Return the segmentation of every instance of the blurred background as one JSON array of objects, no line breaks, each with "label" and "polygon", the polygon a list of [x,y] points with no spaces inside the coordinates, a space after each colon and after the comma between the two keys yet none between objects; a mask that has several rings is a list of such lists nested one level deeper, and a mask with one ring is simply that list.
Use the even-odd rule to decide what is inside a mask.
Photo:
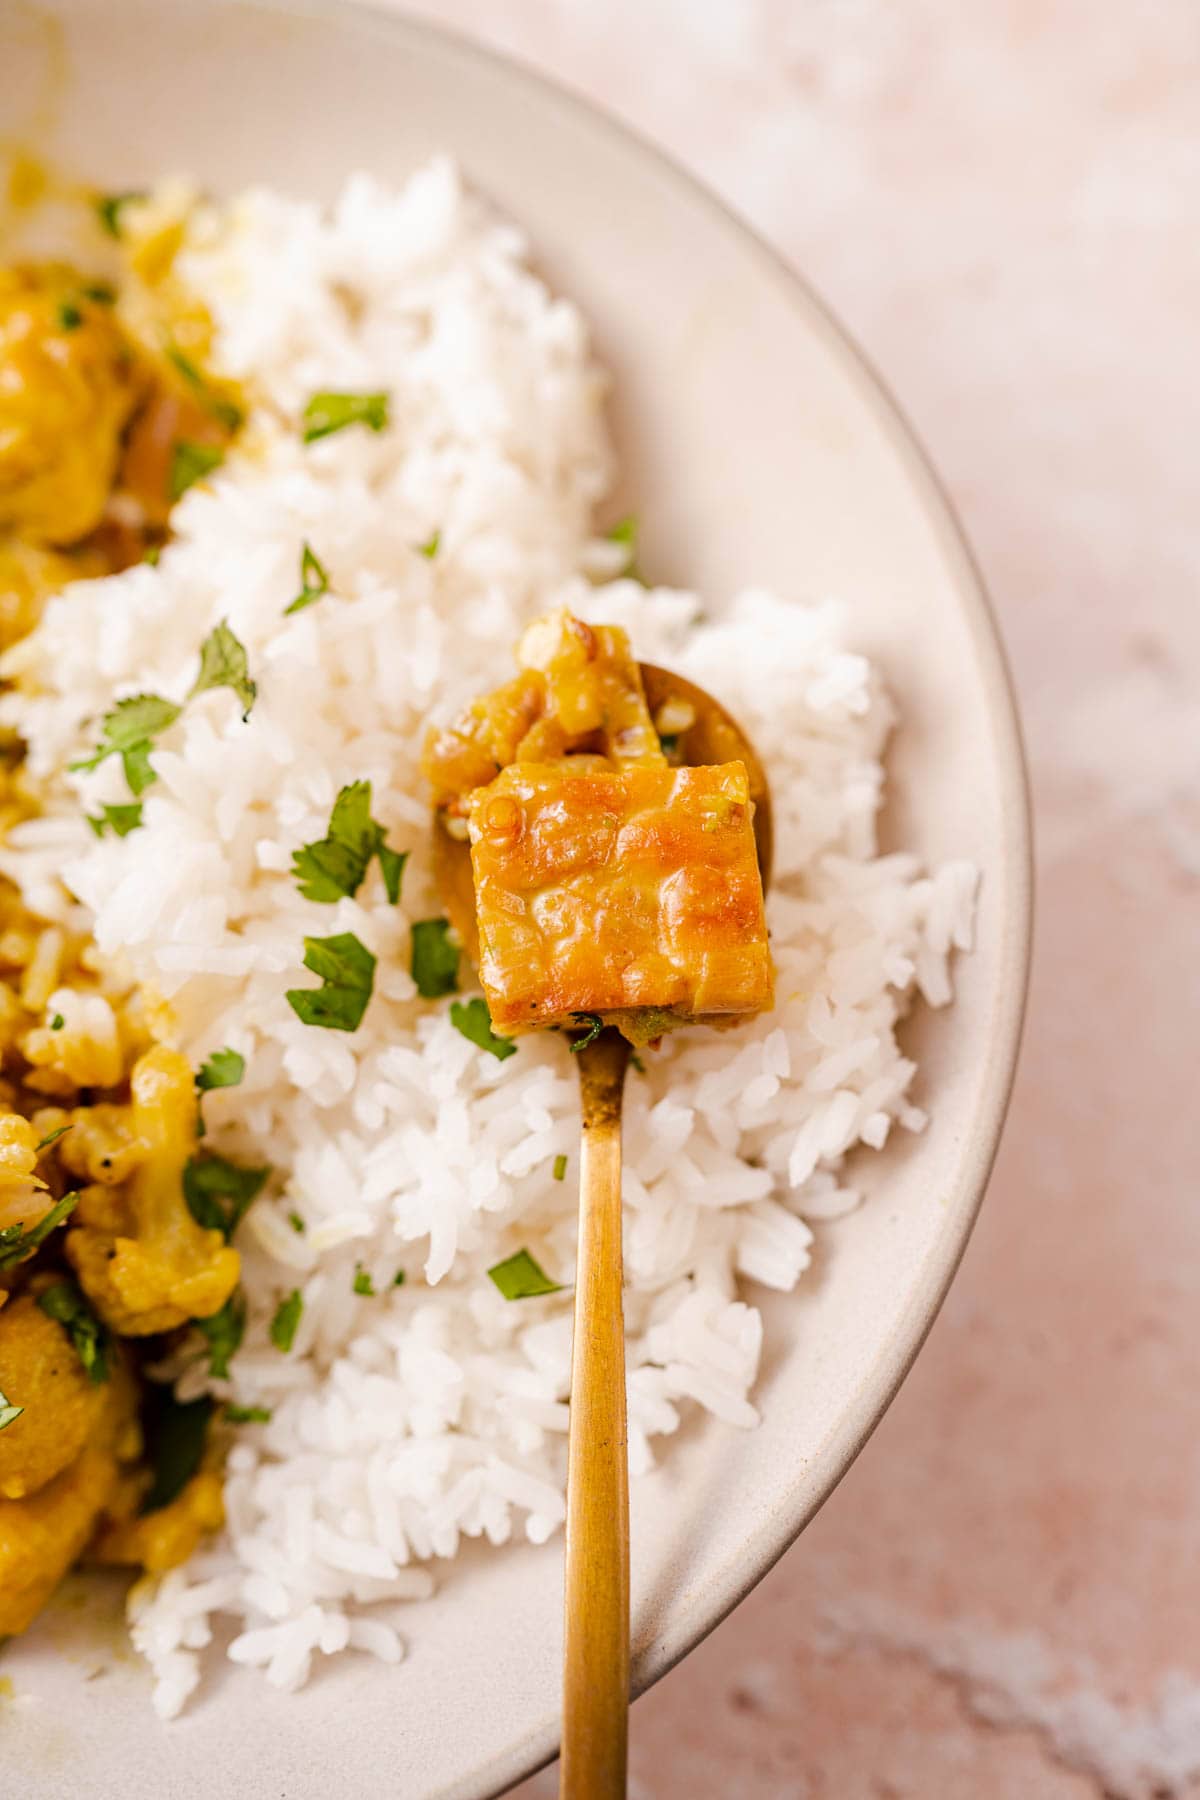
[{"label": "blurred background", "polygon": [[[1175,1800],[1200,1783],[1200,1384],[1196,1380],[1200,1265],[1200,994],[1200,353],[1200,6],[1186,0],[674,0],[441,0],[418,10],[519,56],[594,98],[664,146],[756,224],[812,282],[867,350],[934,457],[980,558],[1008,645],[1024,714],[1038,814],[1040,915],[1027,1039],[1010,1122],[988,1200],[956,1286],[901,1397],[838,1492],[774,1572],[715,1635],[634,1709],[632,1765],[635,1800],[1090,1800]],[[518,1789],[520,1800],[543,1800],[557,1790],[551,1773]]]}]

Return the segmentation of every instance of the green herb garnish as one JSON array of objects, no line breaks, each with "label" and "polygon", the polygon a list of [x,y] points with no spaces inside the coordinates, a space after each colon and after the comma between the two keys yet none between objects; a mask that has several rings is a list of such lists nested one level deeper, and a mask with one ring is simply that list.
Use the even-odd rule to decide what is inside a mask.
[{"label": "green herb garnish", "polygon": [[562,1284],[551,1281],[527,1249],[521,1249],[511,1257],[489,1269],[488,1275],[505,1299],[511,1301],[541,1296],[560,1291]]},{"label": "green herb garnish", "polygon": [[300,573],[301,589],[298,595],[284,610],[284,617],[308,608],[329,591],[329,574],[308,543],[303,542]]},{"label": "green herb garnish", "polygon": [[393,1279],[392,1286],[397,1288],[403,1286],[406,1281],[406,1271],[402,1268],[398,1269]]},{"label": "green herb garnish", "polygon": [[367,1297],[375,1297],[375,1290],[371,1274],[360,1264],[356,1264],[352,1285],[353,1291],[356,1295]]},{"label": "green herb garnish", "polygon": [[599,1014],[584,1012],[574,1012],[571,1016],[582,1027],[586,1025],[587,1029],[569,1045],[571,1053],[577,1053],[597,1038],[603,1028],[603,1021]]},{"label": "green herb garnish", "polygon": [[0,1270],[9,1269],[22,1261],[42,1244],[51,1232],[67,1218],[77,1205],[79,1198],[78,1191],[66,1195],[26,1232],[21,1222],[0,1229]]},{"label": "green herb garnish", "polygon": [[246,649],[225,621],[221,621],[204,641],[201,647],[201,667],[188,697],[192,698],[206,691],[227,687],[234,692],[242,706],[244,720],[248,719],[257,693],[256,683],[249,678]]},{"label": "green herb garnish", "polygon": [[87,822],[97,838],[102,838],[107,830],[111,829],[117,837],[123,838],[142,825],[142,802],[127,804],[103,805],[99,816],[85,815]]},{"label": "green herb garnish", "polygon": [[203,1062],[196,1076],[196,1088],[201,1093],[217,1089],[239,1086],[245,1073],[245,1059],[239,1052],[226,1047],[215,1052]]},{"label": "green herb garnish", "polygon": [[660,746],[665,756],[670,756],[677,751],[680,740],[680,734],[659,734]]},{"label": "green herb garnish", "polygon": [[431,560],[437,555],[441,542],[440,530],[435,529],[427,540],[422,544],[418,548],[421,555]]},{"label": "green herb garnish", "polygon": [[271,1172],[269,1166],[242,1168],[215,1153],[191,1157],[185,1166],[183,1176],[183,1192],[190,1214],[202,1228],[221,1231],[227,1240],[231,1238],[250,1204],[264,1186]]},{"label": "green herb garnish", "polygon": [[141,1511],[143,1515],[163,1509],[176,1499],[199,1469],[205,1449],[208,1426],[214,1404],[211,1397],[206,1395],[187,1403],[179,1402],[168,1387],[150,1384],[141,1416],[149,1461],[154,1472],[151,1486],[142,1503]]},{"label": "green herb garnish", "polygon": [[287,1214],[288,1222],[293,1230],[298,1234],[304,1234],[306,1230],[305,1221],[297,1211],[293,1210]]},{"label": "green herb garnish", "polygon": [[615,524],[606,534],[608,541],[622,546],[626,549],[627,555],[621,574],[637,582],[641,585],[645,585],[637,565],[639,525],[636,515],[628,515]]},{"label": "green herb garnish", "polygon": [[389,396],[387,392],[359,393],[324,391],[313,395],[306,406],[303,417],[303,441],[308,444],[355,424],[360,424],[375,432],[381,432],[389,421]]},{"label": "green herb garnish", "polygon": [[285,996],[296,1015],[306,1024],[345,1031],[354,1031],[361,1022],[372,994],[376,959],[353,933],[343,933],[324,938],[305,937],[304,966],[321,978],[322,987],[318,989],[289,989]]},{"label": "green herb garnish", "polygon": [[189,488],[219,467],[226,457],[223,447],[182,439],[173,444],[169,473],[168,494],[172,503],[177,502]]},{"label": "green herb garnish", "polygon": [[229,1362],[241,1345],[244,1334],[247,1308],[245,1299],[240,1289],[236,1289],[220,1309],[210,1316],[196,1320],[196,1327],[207,1341],[209,1353],[209,1375],[215,1379],[228,1379],[230,1374]]},{"label": "green herb garnish", "polygon": [[4,1430],[23,1414],[25,1408],[9,1403],[6,1396],[0,1391],[0,1431]]},{"label": "green herb garnish", "polygon": [[81,295],[86,299],[96,304],[112,307],[116,303],[117,297],[116,289],[110,284],[106,282],[92,282],[83,284],[80,289]]},{"label": "green herb garnish", "polygon": [[486,1051],[502,1061],[516,1053],[518,1046],[509,1039],[496,1035],[492,1028],[489,1009],[483,999],[475,998],[467,1002],[454,1001],[450,1008],[450,1021],[462,1035],[482,1050]]},{"label": "green herb garnish", "polygon": [[147,759],[158,736],[176,722],[182,710],[178,704],[151,694],[141,694],[121,700],[103,717],[101,743],[90,757],[69,764],[70,772],[91,771],[113,754],[121,757],[127,782],[134,796],[138,796],[157,778]]},{"label": "green herb garnish", "polygon": [[42,1138],[35,1147],[35,1153],[39,1154],[54,1143],[73,1128],[73,1124],[69,1123],[52,1131]]},{"label": "green herb garnish", "polygon": [[358,891],[373,857],[378,857],[388,899],[393,905],[399,900],[402,875],[409,853],[392,850],[385,842],[384,828],[370,817],[371,783],[360,780],[341,788],[332,809],[326,836],[293,852],[293,872],[303,896],[318,903],[331,904]]},{"label": "green herb garnish", "polygon": [[71,301],[63,300],[58,304],[56,316],[59,328],[65,332],[72,332],[78,329],[83,321],[83,314],[79,307]]},{"label": "green herb garnish", "polygon": [[269,1334],[272,1344],[283,1353],[290,1353],[303,1310],[303,1299],[300,1291],[294,1289],[278,1306],[269,1328]]},{"label": "green herb garnish", "polygon": [[560,1182],[564,1180],[569,1160],[566,1153],[561,1153],[555,1156],[552,1173],[553,1179]]},{"label": "green herb garnish", "polygon": [[55,1013],[50,1022],[49,1029],[53,1032],[57,1032],[63,1029],[65,1022],[64,1016],[60,1013]]},{"label": "green herb garnish", "polygon": [[119,239],[121,235],[120,215],[123,208],[131,202],[142,200],[147,197],[143,190],[131,190],[99,196],[94,203],[99,220],[104,230],[115,239]]},{"label": "green herb garnish", "polygon": [[37,1306],[49,1317],[64,1327],[92,1384],[100,1384],[107,1380],[109,1372],[107,1359],[108,1333],[92,1311],[76,1282],[63,1279],[38,1296]]},{"label": "green herb garnish", "polygon": [[455,990],[460,959],[460,950],[450,937],[450,923],[444,917],[415,922],[411,929],[410,971],[422,998],[431,999],[440,997]]},{"label": "green herb garnish", "polygon": [[167,345],[165,355],[195,394],[201,405],[230,432],[238,430],[244,419],[242,408],[217,390],[196,364],[174,345]]},{"label": "green herb garnish", "polygon": [[231,1424],[267,1423],[273,1418],[272,1409],[257,1405],[247,1406],[228,1404],[224,1410],[224,1420]]}]

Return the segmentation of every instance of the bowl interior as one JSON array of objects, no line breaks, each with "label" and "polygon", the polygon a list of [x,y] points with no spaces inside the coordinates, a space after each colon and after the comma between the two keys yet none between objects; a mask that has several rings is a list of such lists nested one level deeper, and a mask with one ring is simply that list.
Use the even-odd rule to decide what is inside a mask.
[{"label": "bowl interior", "polygon": [[[934,1117],[927,1132],[859,1162],[867,1204],[820,1236],[815,1266],[796,1297],[757,1294],[767,1325],[759,1432],[690,1427],[633,1496],[635,1658],[639,1686],[658,1676],[741,1597],[828,1494],[891,1397],[934,1314],[966,1239],[999,1133],[1019,1033],[1029,929],[1027,816],[1019,744],[1001,657],[975,574],[940,493],[902,425],[849,344],[797,280],[690,180],[600,115],[522,71],[428,28],[360,10],[172,0],[15,0],[0,14],[0,146],[34,147],[106,188],[185,170],[219,191],[258,181],[325,198],[358,167],[396,181],[432,150],[451,149],[473,180],[527,227],[548,279],[583,305],[616,381],[615,418],[626,488],[643,522],[644,562],[662,578],[698,587],[717,602],[749,579],[798,596],[837,592],[851,604],[855,642],[880,662],[904,723],[892,750],[885,837],[931,858],[970,857],[984,870],[976,952],[957,966],[958,1003],[943,1016],[920,1011],[906,1031]],[[92,1800],[134,1792],[317,1795],[387,1790],[410,1797],[492,1794],[550,1753],[557,1738],[560,1545],[463,1558],[435,1601],[411,1609],[412,1659],[400,1670],[339,1658],[296,1700],[222,1666],[182,1722],[155,1724],[143,1671],[123,1642],[114,1589],[78,1583],[4,1662],[20,1702],[4,1710],[5,1748],[28,1800],[50,1800],[86,1767]]]}]

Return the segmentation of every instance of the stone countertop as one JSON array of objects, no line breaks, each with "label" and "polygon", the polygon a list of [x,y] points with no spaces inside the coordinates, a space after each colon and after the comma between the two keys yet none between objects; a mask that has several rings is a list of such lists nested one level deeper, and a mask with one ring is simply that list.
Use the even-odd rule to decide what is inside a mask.
[{"label": "stone countertop", "polygon": [[[940,1320],[897,1402],[846,1480],[802,1539],[728,1622],[635,1708],[631,1773],[634,1800],[1150,1800],[1193,1794],[1200,1771],[1200,1441],[1197,1043],[1200,1038],[1200,353],[1200,13],[1192,0],[1134,8],[1099,0],[442,0],[425,11],[567,80],[666,146],[764,230],[836,309],[892,387],[947,482],[994,596],[1024,709],[1039,822],[1039,925],[1026,1045],[1006,1139],[979,1227]],[[557,1786],[551,1772],[518,1789],[521,1800],[545,1800]]]}]

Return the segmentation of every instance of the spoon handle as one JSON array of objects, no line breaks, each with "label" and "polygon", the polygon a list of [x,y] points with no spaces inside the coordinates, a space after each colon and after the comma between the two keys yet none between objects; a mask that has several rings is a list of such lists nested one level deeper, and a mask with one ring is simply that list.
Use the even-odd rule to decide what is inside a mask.
[{"label": "spoon handle", "polygon": [[624,1322],[622,1294],[621,1105],[630,1046],[615,1031],[607,1030],[577,1053],[581,1080],[583,1124],[570,1414],[566,1534],[564,1708],[560,1794],[563,1800],[621,1800],[626,1792],[627,1720],[629,1697],[629,1535]]}]

